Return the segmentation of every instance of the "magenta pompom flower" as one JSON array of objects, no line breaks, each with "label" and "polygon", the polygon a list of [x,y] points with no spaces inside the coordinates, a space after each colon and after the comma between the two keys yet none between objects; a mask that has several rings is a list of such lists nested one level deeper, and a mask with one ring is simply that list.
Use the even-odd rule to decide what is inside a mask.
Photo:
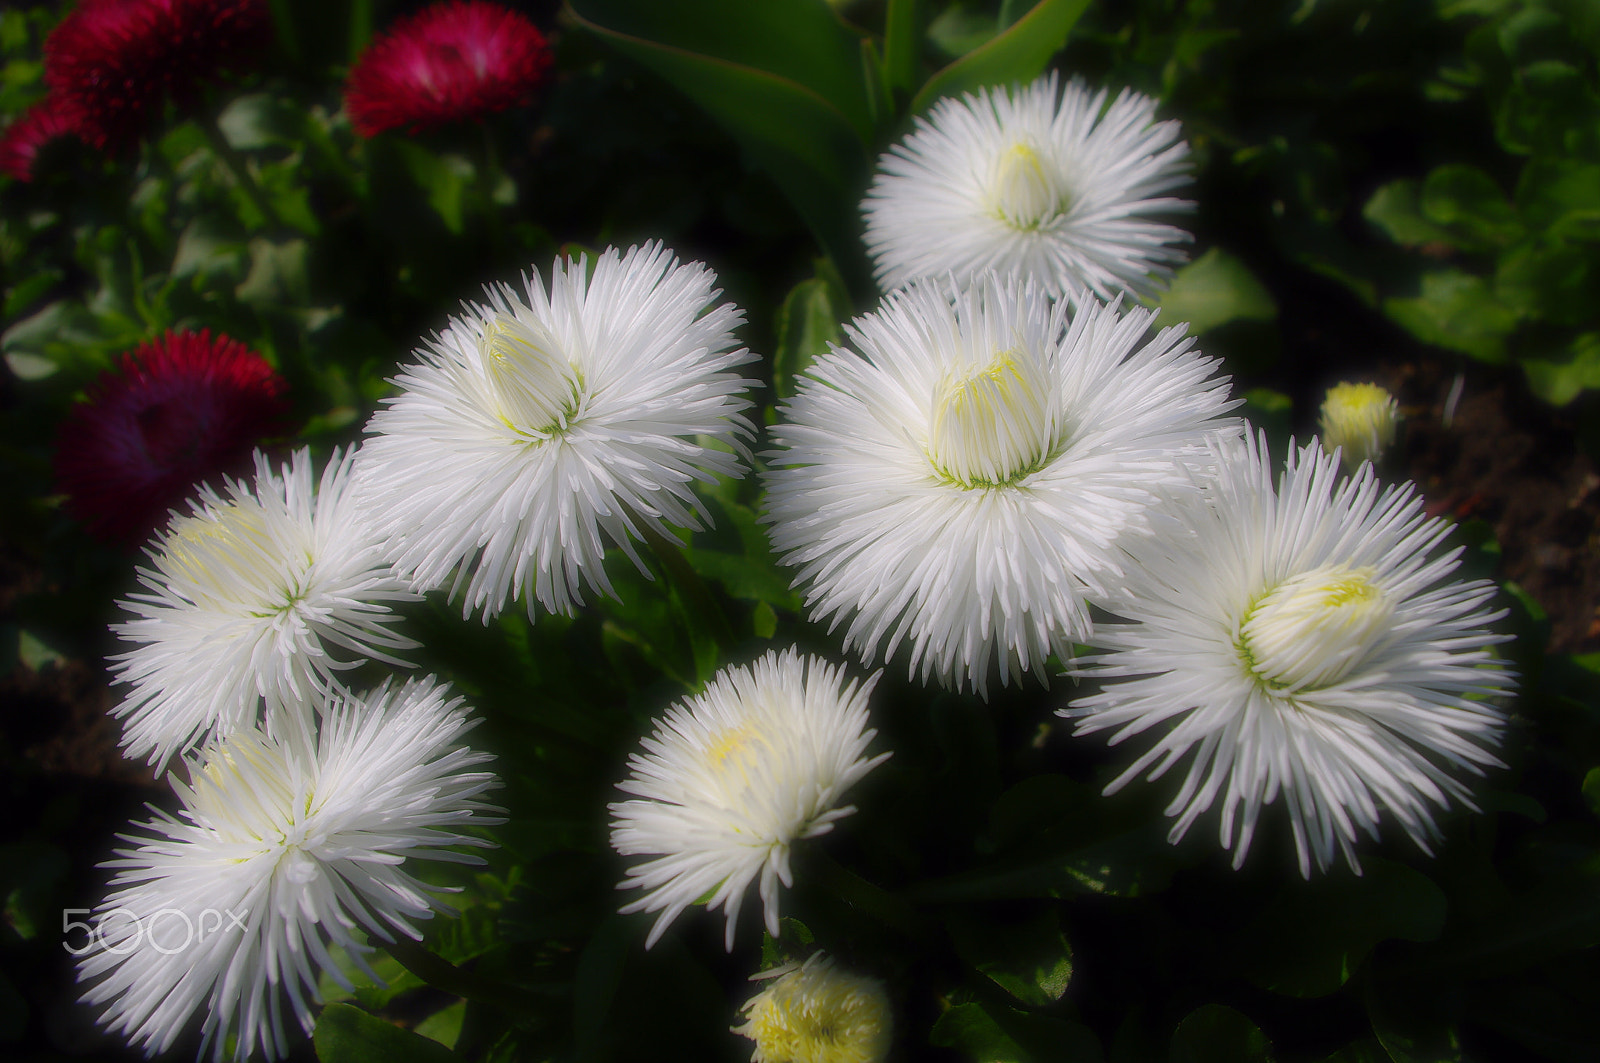
[{"label": "magenta pompom flower", "polygon": [[76,107],[57,96],[50,96],[30,107],[0,133],[0,171],[23,181],[31,181],[39,155],[46,145],[56,140],[77,134],[81,119]]},{"label": "magenta pompom flower", "polygon": [[265,0],[86,0],[50,34],[45,44],[45,76],[52,93],[81,111],[80,136],[99,150],[115,149],[138,137],[156,111],[170,98],[183,107],[193,99],[200,87],[265,43],[270,34],[270,13]]},{"label": "magenta pompom flower", "polygon": [[89,390],[88,399],[69,412],[58,433],[54,466],[58,490],[68,496],[67,508],[99,538],[131,544],[139,543],[201,481],[247,463],[254,442],[277,432],[286,413],[285,381],[262,357],[234,339],[204,330],[198,333],[171,331],[123,356],[119,368],[105,372]]},{"label": "magenta pompom flower", "polygon": [[353,127],[364,138],[402,126],[414,133],[503,111],[525,102],[543,79],[552,59],[545,37],[525,16],[484,0],[459,0],[433,5],[399,20],[373,42],[350,73],[346,91],[346,104]]}]

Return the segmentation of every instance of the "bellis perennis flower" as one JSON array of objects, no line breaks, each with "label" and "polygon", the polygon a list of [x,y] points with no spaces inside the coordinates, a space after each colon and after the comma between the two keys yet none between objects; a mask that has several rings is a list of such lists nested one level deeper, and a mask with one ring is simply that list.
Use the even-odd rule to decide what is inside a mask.
[{"label": "bellis perennis flower", "polygon": [[838,804],[847,790],[890,755],[865,756],[875,731],[867,729],[867,700],[877,677],[863,684],[843,681],[842,669],[792,651],[768,654],[749,667],[724,668],[701,693],[672,707],[630,761],[631,775],[618,786],[635,798],[612,804],[612,846],[624,856],[649,855],[655,858],[630,868],[620,888],[643,888],[647,894],[621,911],[661,911],[646,941],[650,947],[681,912],[708,894],[707,907],[726,911],[726,944],[730,951],[746,888],[759,878],[767,929],[776,937],[779,931],[778,885],[792,886],[791,848],[799,840],[823,835],[855,808]]},{"label": "bellis perennis flower", "polygon": [[1329,389],[1320,412],[1319,420],[1323,435],[1324,448],[1330,451],[1337,447],[1341,450],[1346,468],[1353,469],[1364,461],[1377,461],[1394,442],[1400,419],[1398,403],[1386,389],[1372,383],[1341,383]]},{"label": "bellis perennis flower", "polygon": [[396,127],[418,132],[457,122],[473,120],[524,103],[541,82],[552,59],[544,36],[524,15],[484,0],[458,0],[432,5],[403,18],[375,40],[351,72],[346,92],[346,103],[354,130],[366,138]]},{"label": "bellis perennis flower", "polygon": [[754,976],[767,986],[742,1007],[748,1021],[731,1031],[755,1041],[752,1063],[880,1063],[887,1055],[892,1041],[892,1014],[884,987],[876,980],[836,969],[831,958],[816,952],[802,964],[791,963]]},{"label": "bellis perennis flower", "polygon": [[1143,773],[1158,777],[1188,756],[1189,767],[1171,806],[1173,841],[1220,800],[1221,841],[1242,865],[1264,806],[1283,796],[1303,875],[1328,866],[1338,853],[1358,870],[1354,844],[1362,831],[1376,838],[1380,814],[1394,819],[1426,851],[1436,832],[1432,809],[1456,800],[1473,808],[1469,791],[1457,776],[1491,766],[1504,717],[1494,701],[1512,679],[1487,648],[1504,639],[1490,631],[1492,583],[1448,581],[1461,551],[1435,553],[1449,530],[1443,521],[1427,519],[1412,486],[1381,488],[1369,465],[1340,481],[1336,460],[1314,443],[1290,459],[1275,490],[1265,443],[1222,444],[1215,484],[1204,497],[1175,507],[1172,527],[1140,544],[1122,624],[1100,624],[1091,640],[1106,651],[1082,670],[1105,684],[1101,692],[1076,700],[1064,714],[1077,719],[1077,733],[1114,730],[1113,743],[1153,732],[1152,746],[1107,788],[1112,792]]},{"label": "bellis perennis flower", "polygon": [[358,930],[379,941],[421,937],[413,924],[445,906],[405,866],[408,859],[480,862],[449,847],[490,844],[460,831],[471,825],[501,822],[478,797],[495,782],[491,773],[470,770],[491,758],[456,743],[471,724],[442,688],[428,681],[381,688],[367,697],[336,695],[316,730],[304,725],[311,713],[287,714],[271,734],[243,729],[188,763],[190,783],[173,782],[184,807],[179,818],[158,814],[108,866],[120,869],[94,925],[98,936],[78,962],[86,1002],[104,1006],[101,1023],[152,1055],[170,1049],[196,1011],[203,1013],[204,1047],[219,1060],[231,1035],[237,1038],[232,1057],[241,1060],[258,1050],[275,1059],[290,1048],[283,1021],[289,1015],[309,1033],[319,970],[351,989],[328,949],[335,944],[380,985],[362,957],[373,950],[355,936]]},{"label": "bellis perennis flower", "polygon": [[266,0],[84,0],[51,34],[45,42],[45,76],[52,93],[71,105],[80,116],[79,134],[98,149],[116,148],[139,136],[168,98],[186,106],[204,84],[270,40],[271,17]]},{"label": "bellis perennis flower", "polygon": [[469,304],[395,381],[403,391],[371,419],[357,471],[363,501],[401,569],[423,590],[447,586],[465,598],[464,612],[496,616],[508,600],[526,594],[530,617],[536,601],[552,612],[571,613],[586,583],[612,593],[601,563],[609,541],[638,561],[632,543],[643,526],[665,535],[667,525],[696,528],[705,513],[690,484],[740,472],[740,455],[707,444],[712,440],[740,452],[753,429],[744,414],[748,382],[728,370],[752,358],[732,337],[741,313],[730,304],[715,305],[714,274],[699,264],[681,264],[657,243],[601,255],[589,277],[587,259],[556,261],[547,292],[537,272],[525,280],[526,302],[507,285],[488,288],[488,305]]},{"label": "bellis perennis flower", "polygon": [[197,333],[171,331],[123,356],[117,369],[105,373],[88,389],[87,401],[74,406],[62,423],[56,439],[55,471],[58,490],[67,495],[66,508],[100,538],[131,544],[141,542],[203,480],[247,467],[254,442],[280,431],[287,408],[284,381],[262,357],[235,340],[203,330]]},{"label": "bellis perennis flower", "polygon": [[881,286],[888,291],[916,278],[954,275],[961,284],[973,283],[985,270],[1019,271],[1059,297],[1086,288],[1105,300],[1121,290],[1145,291],[1183,255],[1169,246],[1189,239],[1187,233],[1152,217],[1192,208],[1193,204],[1167,195],[1187,183],[1187,146],[1179,137],[1178,123],[1154,121],[1155,100],[1125,90],[1108,104],[1106,91],[1092,92],[1076,80],[1061,90],[1053,73],[1024,87],[988,89],[937,103],[927,117],[919,117],[912,133],[879,159],[878,172],[864,202],[867,242]]},{"label": "bellis perennis flower", "polygon": [[51,96],[31,107],[0,132],[0,171],[23,181],[32,181],[39,154],[52,142],[77,134],[81,119],[74,109],[56,96]]},{"label": "bellis perennis flower", "polygon": [[812,618],[847,625],[845,643],[869,659],[909,642],[912,671],[983,691],[995,662],[1003,683],[1042,664],[1053,651],[1065,657],[1090,629],[1088,602],[1109,596],[1120,579],[1122,539],[1143,529],[1162,488],[1179,489],[1192,481],[1185,462],[1205,453],[1201,436],[1226,424],[1227,379],[1213,376],[1217,361],[1200,356],[1177,327],[1145,340],[1152,313],[1088,300],[1070,317],[1067,303],[1052,303],[1033,282],[990,276],[952,299],[943,287],[921,282],[886,297],[879,311],[858,319],[846,330],[851,349],[837,348],[814,363],[771,434],[786,449],[770,454],[768,509],[771,538],[783,562],[797,567]]},{"label": "bellis perennis flower", "polygon": [[138,569],[143,590],[121,604],[137,617],[113,628],[136,648],[115,657],[118,680],[132,687],[114,713],[125,718],[124,744],[130,756],[150,755],[157,763],[214,732],[224,735],[253,724],[263,697],[269,706],[312,704],[314,693],[332,682],[334,672],[373,658],[404,666],[391,652],[417,645],[387,629],[396,618],[388,603],[417,598],[393,573],[355,507],[349,487],[350,458],[335,452],[317,484],[308,450],[301,449],[278,474],[258,451],[253,486],[231,481],[225,496],[205,487],[188,516],[176,517],[152,549],[150,566]]}]

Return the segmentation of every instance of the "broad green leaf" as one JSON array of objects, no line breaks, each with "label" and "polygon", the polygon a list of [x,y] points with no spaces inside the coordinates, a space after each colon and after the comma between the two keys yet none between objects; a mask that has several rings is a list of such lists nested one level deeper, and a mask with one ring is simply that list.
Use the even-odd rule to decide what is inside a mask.
[{"label": "broad green leaf", "polygon": [[213,283],[237,284],[244,276],[247,268],[247,246],[241,228],[209,214],[202,214],[193,219],[179,235],[170,272],[174,278],[193,278],[197,287],[208,287]]},{"label": "broad green leaf", "polygon": [[305,241],[299,238],[278,243],[258,236],[250,241],[250,271],[236,289],[236,297],[242,302],[261,308],[303,305],[309,301],[308,261],[310,249]]},{"label": "broad green leaf", "polygon": [[1600,332],[1579,335],[1569,348],[1569,357],[1564,361],[1530,357],[1522,358],[1520,363],[1526,375],[1530,389],[1545,401],[1557,406],[1566,405],[1586,390],[1600,389]]},{"label": "broad green leaf", "polygon": [[1521,316],[1566,325],[1577,325],[1593,320],[1596,280],[1591,264],[1596,251],[1565,243],[1528,242],[1504,252],[1498,260],[1495,279],[1495,296],[1507,307]]},{"label": "broad green leaf", "polygon": [[1422,341],[1468,354],[1482,361],[1497,363],[1505,361],[1505,339],[1517,324],[1517,315],[1496,298],[1483,278],[1457,270],[1440,270],[1423,274],[1420,295],[1412,298],[1390,298],[1383,302],[1384,312]]},{"label": "broad green leaf", "polygon": [[1235,320],[1270,321],[1276,318],[1277,308],[1270,294],[1242,262],[1218,248],[1212,248],[1195,261],[1176,272],[1169,287],[1161,296],[1159,325],[1168,326],[1187,321],[1191,333],[1202,333]]},{"label": "broad green leaf", "polygon": [[1542,60],[1521,67],[1511,89],[1505,95],[1495,113],[1497,134],[1503,147],[1512,153],[1582,158],[1594,161],[1600,152],[1600,134],[1595,118],[1600,109],[1600,99],[1590,87],[1583,71],[1573,64],[1559,60]]},{"label": "broad green leaf", "polygon": [[475,176],[474,165],[462,156],[451,154],[439,155],[411,140],[395,138],[392,143],[412,177],[425,192],[428,200],[451,234],[461,235],[464,225],[464,209],[468,190]]},{"label": "broad green leaf", "polygon": [[986,86],[1025,84],[1035,79],[1064,44],[1073,27],[1088,5],[1088,0],[1041,0],[1030,12],[1004,31],[935,74],[918,92],[912,102],[912,113],[925,112],[938,98],[965,94]]},{"label": "broad green leaf", "polygon": [[1061,897],[1086,893],[1140,897],[1166,888],[1180,863],[1179,854],[1167,841],[1165,827],[1148,806],[1123,797],[1109,804],[1094,786],[1055,775],[1035,775],[1021,781],[993,803],[989,829],[980,847],[995,856],[968,870],[922,884],[913,891],[920,900],[939,902]]},{"label": "broad green leaf", "polygon": [[817,357],[827,352],[829,343],[838,342],[842,335],[841,323],[848,314],[848,298],[836,271],[831,269],[825,259],[819,259],[817,276],[800,282],[789,292],[777,313],[775,327],[777,342],[773,365],[774,389],[779,398],[788,398],[795,393],[799,378]]},{"label": "broad green leaf", "polygon": [[1047,908],[1021,920],[1002,918],[1000,912],[959,911],[945,922],[958,952],[964,960],[1027,1007],[1047,1007],[1061,999],[1070,984],[1073,968],[1072,949],[1060,927],[1055,911]]},{"label": "broad green leaf", "polygon": [[1600,768],[1593,768],[1586,773],[1582,784],[1582,794],[1591,812],[1596,816],[1600,816]]},{"label": "broad green leaf", "polygon": [[1254,1023],[1235,1009],[1219,1004],[1205,1004],[1189,1013],[1178,1025],[1173,1035],[1168,1063],[1270,1063],[1273,1058],[1266,1037]]},{"label": "broad green leaf", "polygon": [[237,150],[254,150],[281,144],[293,144],[297,142],[304,124],[304,112],[271,93],[251,93],[234,98],[217,117],[217,123],[228,143]]},{"label": "broad green leaf", "polygon": [[1505,194],[1488,174],[1474,167],[1460,164],[1438,167],[1428,175],[1421,192],[1420,205],[1428,220],[1449,227],[1472,242],[1500,246],[1510,243],[1522,235],[1523,227]]},{"label": "broad green leaf", "polygon": [[1420,190],[1416,181],[1400,180],[1381,186],[1371,197],[1363,209],[1363,216],[1383,231],[1396,243],[1408,247],[1429,244],[1453,245],[1459,237],[1423,216],[1420,203]]},{"label": "broad green leaf", "polygon": [[971,0],[956,0],[934,17],[927,27],[927,38],[930,45],[947,59],[957,59],[992,40],[1000,29],[993,12],[984,4]]},{"label": "broad green leaf", "polygon": [[1395,938],[1422,943],[1437,938],[1443,927],[1448,902],[1443,891],[1424,874],[1398,863],[1370,857],[1363,860],[1363,876],[1331,876],[1285,889],[1259,912],[1236,942],[1240,961],[1251,980],[1270,990],[1296,997],[1316,997],[1334,992],[1347,981],[1379,942]]},{"label": "broad green leaf", "polygon": [[889,0],[885,21],[883,64],[883,74],[886,97],[891,100],[908,98],[920,83],[920,56],[923,34],[924,0]]},{"label": "broad green leaf", "polygon": [[416,1034],[437,1042],[447,1048],[453,1048],[459,1038],[465,1017],[467,1001],[459,1000],[418,1023],[415,1029]]},{"label": "broad green leaf", "polygon": [[457,1058],[442,1044],[396,1026],[348,1004],[334,1003],[325,1006],[316,1023],[313,1040],[317,1058],[323,1063],[446,1063]]},{"label": "broad green leaf", "polygon": [[966,1002],[947,1009],[935,1023],[929,1035],[932,1044],[961,1052],[978,1063],[1100,1063],[1104,1054],[1094,1034],[1079,1024]]},{"label": "broad green leaf", "polygon": [[[648,30],[682,15],[679,5],[649,5],[660,17],[642,17],[638,6],[606,0],[585,0],[574,7],[580,22],[627,55],[649,67],[696,102],[743,147],[780,188],[853,283],[864,283],[865,271],[857,233],[856,201],[867,180],[867,156],[862,132],[844,110],[812,86],[780,73],[615,28],[599,18],[626,8],[629,27],[638,23]],[[857,81],[861,82],[859,47],[851,46]]]},{"label": "broad green leaf", "polygon": [[1600,239],[1600,164],[1565,159],[1537,158],[1528,162],[1520,177],[1516,193],[1517,206],[1531,227],[1546,229],[1551,237],[1574,239]]},{"label": "broad green leaf", "polygon": [[863,144],[872,141],[874,130],[860,50],[861,36],[822,3],[811,0],[681,0],[666,5],[655,0],[574,0],[571,6],[583,22],[619,44],[628,37],[667,50],[697,56],[769,74],[809,90],[845,118]]}]

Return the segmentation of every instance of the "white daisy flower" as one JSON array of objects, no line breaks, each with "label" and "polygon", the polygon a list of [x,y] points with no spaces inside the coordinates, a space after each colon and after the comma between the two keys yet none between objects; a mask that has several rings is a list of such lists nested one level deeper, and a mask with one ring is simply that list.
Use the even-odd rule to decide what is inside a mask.
[{"label": "white daisy flower", "polygon": [[643,888],[647,894],[621,911],[661,911],[645,943],[649,948],[684,909],[709,895],[706,906],[726,912],[726,946],[731,949],[745,890],[758,876],[768,932],[779,934],[778,884],[792,886],[791,848],[796,841],[825,834],[855,807],[837,805],[849,788],[890,755],[865,756],[875,730],[866,729],[868,696],[877,679],[844,683],[842,668],[791,651],[769,653],[750,666],[724,669],[698,694],[672,707],[643,744],[644,753],[630,755],[631,776],[618,787],[636,798],[612,804],[612,845],[621,855],[651,855],[657,858],[629,868],[619,888]]},{"label": "white daisy flower", "polygon": [[1513,678],[1486,648],[1505,639],[1487,628],[1504,613],[1490,612],[1491,582],[1446,582],[1462,551],[1434,552],[1449,532],[1445,521],[1427,518],[1412,485],[1382,488],[1368,464],[1351,479],[1338,480],[1338,461],[1314,442],[1291,457],[1275,491],[1265,441],[1222,444],[1214,490],[1174,510],[1174,528],[1140,544],[1124,624],[1100,624],[1092,641],[1106,651],[1082,670],[1104,682],[1102,692],[1078,699],[1061,714],[1077,718],[1077,734],[1115,729],[1113,744],[1148,731],[1157,735],[1152,746],[1106,789],[1111,793],[1145,771],[1153,780],[1193,753],[1183,783],[1169,807],[1174,842],[1220,798],[1221,842],[1242,866],[1263,807],[1283,795],[1302,873],[1327,868],[1338,852],[1359,871],[1354,845],[1360,831],[1376,837],[1380,812],[1396,820],[1425,852],[1437,834],[1432,809],[1456,801],[1474,808],[1469,790],[1456,776],[1500,764],[1492,752],[1504,723],[1494,698],[1510,688]]},{"label": "white daisy flower", "polygon": [[863,203],[867,243],[880,285],[889,291],[917,278],[953,276],[964,285],[991,269],[1022,272],[1059,298],[1086,288],[1104,300],[1123,290],[1147,292],[1185,256],[1169,245],[1190,240],[1189,233],[1151,217],[1192,209],[1194,203],[1167,195],[1188,183],[1188,148],[1175,121],[1155,122],[1156,101],[1125,89],[1108,106],[1106,91],[1093,92],[1076,80],[1060,89],[1054,72],[1024,87],[994,88],[939,101],[904,140],[879,158],[877,173]]},{"label": "white daisy flower", "polygon": [[836,969],[832,958],[816,952],[802,964],[792,963],[753,976],[769,984],[741,1008],[748,1020],[731,1031],[755,1041],[751,1063],[881,1063],[888,1054],[892,1039],[892,1012],[887,994],[880,981]]},{"label": "white daisy flower", "polygon": [[846,625],[845,644],[870,662],[882,643],[887,658],[904,639],[910,646],[910,672],[983,692],[994,660],[1003,683],[1042,664],[1051,652],[1066,657],[1091,627],[1086,603],[1110,596],[1121,577],[1121,541],[1142,531],[1163,487],[1177,490],[1192,482],[1184,463],[1207,453],[1201,435],[1227,425],[1228,382],[1175,326],[1144,340],[1153,312],[1087,301],[1070,317],[1067,303],[1052,303],[1033,283],[990,275],[952,301],[937,284],[920,282],[886,297],[878,312],[861,317],[845,330],[852,349],[837,348],[814,363],[771,435],[785,450],[769,455],[767,518],[779,559],[797,568],[811,618]]},{"label": "white daisy flower", "polygon": [[753,432],[744,391],[754,384],[729,370],[753,358],[732,336],[743,315],[729,303],[716,306],[713,272],[698,263],[683,264],[655,242],[621,254],[607,249],[589,276],[587,259],[555,261],[548,293],[537,271],[525,278],[526,302],[507,285],[488,287],[488,305],[469,304],[394,382],[403,390],[370,420],[357,471],[363,503],[387,536],[398,565],[423,591],[443,587],[464,598],[464,616],[481,609],[486,620],[525,593],[530,617],[537,602],[551,612],[571,613],[587,585],[613,595],[601,561],[610,542],[643,567],[632,546],[644,526],[664,535],[668,525],[695,529],[708,517],[691,484],[741,474],[744,442]]},{"label": "white daisy flower", "polygon": [[234,1037],[233,1057],[242,1060],[259,1049],[273,1059],[287,1053],[286,1016],[310,1033],[319,969],[351,989],[328,949],[337,944],[379,984],[362,957],[373,950],[356,933],[382,941],[421,937],[413,923],[446,908],[404,865],[407,858],[479,863],[481,859],[445,847],[491,844],[461,832],[470,825],[501,822],[479,798],[495,777],[472,769],[491,758],[456,743],[471,725],[442,687],[429,680],[382,687],[367,697],[340,694],[328,705],[318,734],[303,715],[288,715],[276,734],[242,729],[187,762],[191,783],[173,782],[184,809],[178,819],[161,813],[107,866],[119,868],[109,898],[96,910],[95,937],[78,964],[86,1002],[105,1006],[100,1022],[153,1056],[173,1046],[192,1014],[203,1012],[203,1051],[220,1060]]},{"label": "white daisy flower", "polygon": [[229,481],[225,495],[203,486],[188,516],[176,516],[150,550],[150,565],[136,570],[143,589],[119,604],[137,618],[111,626],[133,649],[112,657],[117,680],[132,687],[113,712],[124,719],[123,744],[128,755],[161,763],[212,734],[223,735],[256,722],[260,701],[303,706],[340,671],[373,659],[404,667],[406,662],[392,653],[418,645],[388,629],[398,618],[388,603],[418,598],[389,566],[350,492],[351,455],[335,452],[317,482],[309,450],[302,447],[278,473],[258,450],[253,485]]}]

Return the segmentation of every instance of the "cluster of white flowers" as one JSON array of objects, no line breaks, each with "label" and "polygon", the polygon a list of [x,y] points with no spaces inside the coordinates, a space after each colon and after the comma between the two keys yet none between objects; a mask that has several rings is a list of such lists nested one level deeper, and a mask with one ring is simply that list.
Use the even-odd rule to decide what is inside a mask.
[{"label": "cluster of white flowers", "polygon": [[[1174,841],[1220,801],[1221,842],[1243,861],[1265,807],[1282,795],[1304,875],[1344,857],[1388,815],[1425,849],[1435,834],[1434,809],[1473,800],[1461,777],[1493,765],[1510,675],[1493,654],[1491,585],[1449,581],[1458,560],[1410,487],[1382,487],[1368,464],[1344,481],[1316,443],[1291,456],[1275,486],[1268,450],[1231,411],[1230,383],[1178,325],[1150,334],[1154,313],[1123,301],[1157,287],[1187,235],[1158,218],[1181,208],[1187,146],[1146,97],[1061,85],[1051,77],[942,102],[885,156],[863,206],[884,300],[845,328],[846,341],[813,363],[771,430],[765,524],[808,609],[869,666],[904,649],[910,675],[976,691],[1065,668],[1096,685],[1061,711],[1082,732],[1154,739],[1108,789],[1190,760],[1170,813]],[[130,912],[141,931],[162,914],[225,908],[234,920],[184,951],[159,934],[91,952],[80,968],[106,1024],[151,1052],[168,1048],[196,1011],[212,1055],[286,1052],[285,1014],[309,1029],[319,970],[342,980],[333,946],[364,966],[365,938],[391,942],[442,906],[405,859],[473,860],[457,848],[489,844],[466,828],[495,821],[485,755],[456,744],[469,725],[457,700],[432,678],[351,694],[338,674],[370,664],[405,665],[393,605],[441,590],[486,623],[513,601],[570,614],[590,591],[614,594],[603,564],[610,547],[645,569],[635,544],[708,522],[693,485],[744,472],[754,435],[737,308],[719,303],[712,272],[651,244],[530,273],[519,291],[498,284],[415,353],[357,453],[331,455],[317,484],[305,449],[278,470],[260,456],[254,481],[206,491],[157,538],[117,632],[132,648],[116,657],[127,753],[163,764],[179,754],[181,817],[159,816],[120,855],[107,911]],[[746,892],[755,883],[769,934],[779,936],[779,886],[793,886],[792,850],[853,812],[844,795],[890,754],[869,754],[868,697],[876,682],[790,649],[723,672],[660,718],[610,806],[612,847],[637,857],[620,886],[645,891],[622,911],[658,912],[647,948],[691,905],[724,910],[729,950]],[[820,955],[778,971],[745,1009],[757,1059],[882,1060],[892,1025],[881,985],[837,970]],[[1338,421],[1346,457],[1387,444],[1393,424],[1367,406]]]}]

